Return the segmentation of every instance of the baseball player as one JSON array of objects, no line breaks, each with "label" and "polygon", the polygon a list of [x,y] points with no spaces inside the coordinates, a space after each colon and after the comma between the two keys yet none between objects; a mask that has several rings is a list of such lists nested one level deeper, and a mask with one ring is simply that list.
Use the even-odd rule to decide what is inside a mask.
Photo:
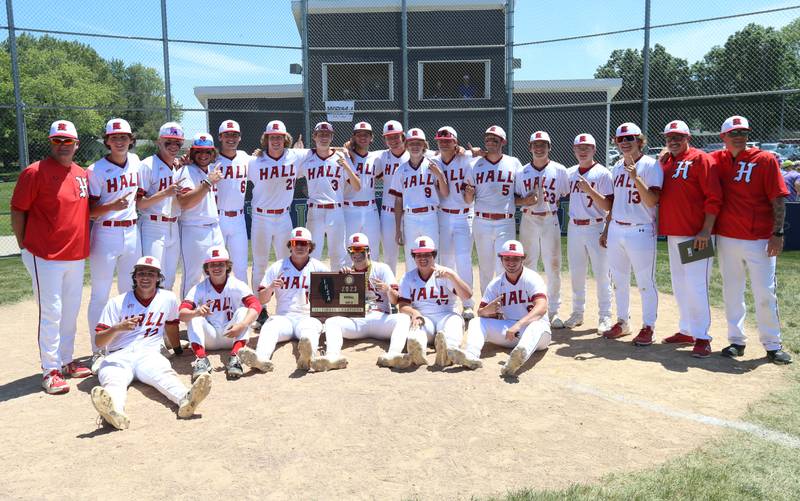
[{"label": "baseball player", "polygon": [[664,339],[665,343],[694,344],[692,355],[698,358],[708,358],[711,353],[709,330],[711,321],[708,288],[712,265],[712,258],[682,264],[678,244],[692,239],[694,249],[704,249],[711,244],[711,234],[722,203],[722,194],[717,171],[710,156],[700,150],[690,147],[690,132],[686,123],[676,119],[665,126],[664,135],[668,152],[660,158],[663,171],[663,187],[658,206],[658,220],[659,234],[667,236],[667,241],[673,294],[679,309],[679,332]]},{"label": "baseball player", "polygon": [[96,341],[99,346],[107,349],[109,354],[101,363],[98,370],[99,386],[95,386],[91,392],[92,403],[102,419],[115,428],[122,430],[129,427],[129,419],[124,411],[127,389],[134,379],[153,387],[178,406],[177,413],[179,418],[189,418],[209,393],[211,386],[211,378],[207,373],[197,379],[188,390],[179,380],[169,361],[160,352],[165,334],[173,347],[179,345],[178,330],[178,301],[174,293],[158,288],[163,278],[159,261],[150,255],[138,260],[131,273],[133,290],[114,298],[106,304],[96,329]]},{"label": "baseball player", "polygon": [[[410,242],[423,235],[428,235],[437,240],[439,231],[438,217],[439,197],[449,196],[449,186],[441,169],[436,162],[425,158],[425,152],[429,147],[422,129],[411,128],[406,135],[406,146],[410,159],[399,166],[393,177],[389,193],[395,197],[396,243],[403,246],[405,240]],[[407,271],[415,266],[410,246],[405,246]]]},{"label": "baseball player", "polygon": [[89,264],[91,273],[91,294],[87,314],[93,354],[93,370],[101,357],[100,351],[94,340],[95,327],[107,302],[116,270],[118,291],[122,293],[129,291],[132,285],[128,277],[141,253],[140,235],[137,225],[136,199],[141,195],[139,180],[139,157],[128,151],[136,143],[130,125],[124,119],[116,118],[108,121],[104,131],[104,143],[110,153],[87,168],[90,200],[90,216],[94,221],[91,232]]},{"label": "baseball player", "polygon": [[383,138],[387,149],[382,151],[374,164],[382,179],[382,189],[380,218],[382,254],[383,260],[395,274],[399,249],[396,242],[395,197],[389,193],[394,174],[398,167],[409,159],[409,154],[406,150],[403,126],[398,121],[390,120],[383,125]]},{"label": "baseball player", "polygon": [[72,161],[79,143],[75,125],[65,119],[52,122],[49,132],[50,152],[47,157],[26,167],[20,174],[11,199],[11,225],[21,252],[22,261],[31,278],[33,293],[39,309],[38,324],[38,344],[43,375],[42,386],[47,394],[57,394],[69,392],[69,386],[63,377],[83,378],[90,375],[90,371],[73,360],[74,343],[81,300],[85,258],[89,255],[89,198],[87,173]]},{"label": "baseball player", "polygon": [[[556,329],[564,328],[564,323],[558,315],[560,304],[561,230],[558,215],[558,205],[561,198],[569,194],[569,179],[565,165],[550,160],[551,141],[548,133],[544,131],[536,131],[530,136],[529,147],[533,157],[531,162],[525,165],[516,178],[517,204],[522,206],[522,215],[519,232],[520,240],[527,250],[526,267],[535,268],[540,255],[547,278],[549,317],[552,327]],[[536,194],[537,203],[528,205],[525,201],[530,194]]]},{"label": "baseball player", "polygon": [[728,326],[728,337],[730,345],[722,350],[722,355],[728,357],[743,356],[746,343],[744,323],[746,311],[744,297],[746,271],[748,270],[755,302],[756,318],[761,342],[767,353],[768,360],[777,364],[791,363],[791,356],[782,350],[781,336],[776,294],[775,270],[777,257],[783,249],[786,187],[774,155],[755,148],[746,148],[751,126],[745,117],[731,116],[721,126],[721,136],[726,149],[713,152],[712,157],[716,163],[724,199],[715,227],[717,238],[720,268],[723,280],[723,295]]},{"label": "baseball player", "polygon": [[598,331],[601,333],[611,329],[611,285],[607,249],[600,245],[599,238],[603,230],[606,217],[612,203],[613,185],[611,174],[608,168],[595,162],[596,142],[592,135],[584,132],[576,136],[574,140],[573,151],[578,163],[568,169],[570,193],[568,237],[567,242],[568,261],[573,294],[571,315],[564,323],[565,327],[570,329],[583,325],[586,293],[587,258],[591,261],[592,271],[596,282],[599,314]]},{"label": "baseball player", "polygon": [[342,273],[364,272],[367,285],[366,304],[368,310],[364,318],[334,317],[325,320],[326,347],[327,351],[326,357],[320,357],[312,363],[312,368],[316,371],[326,370],[340,355],[343,339],[358,339],[371,338],[390,341],[388,350],[378,358],[378,365],[385,367],[406,367],[409,359],[402,354],[410,326],[410,316],[403,314],[391,314],[390,304],[398,304],[398,285],[393,272],[387,264],[371,260],[370,251],[370,242],[365,234],[357,233],[350,236],[348,240],[348,252],[352,263],[342,268]]},{"label": "baseball player", "polygon": [[[449,196],[440,196],[440,204],[438,216],[439,228],[439,259],[444,266],[454,269],[472,290],[473,285],[472,258],[473,237],[472,233],[473,213],[473,203],[467,203],[464,198],[464,185],[477,159],[469,154],[460,154],[457,133],[453,127],[445,126],[438,130],[435,137],[438,145],[438,154],[433,158],[441,167],[448,184]],[[467,322],[474,317],[474,301],[470,298],[463,302],[462,318]]]},{"label": "baseball player", "polygon": [[213,188],[222,178],[223,172],[214,165],[217,154],[212,135],[202,132],[194,136],[189,152],[190,164],[182,166],[175,175],[180,188],[177,199],[181,209],[180,222],[180,232],[181,254],[183,262],[182,297],[186,297],[189,290],[203,279],[202,265],[208,250],[213,246],[224,245],[224,240],[219,225],[219,217]]},{"label": "baseball player", "polygon": [[460,346],[463,337],[464,319],[455,312],[456,296],[463,301],[472,296],[472,289],[451,269],[435,264],[437,252],[434,241],[429,237],[424,235],[415,239],[411,250],[416,267],[411,267],[400,281],[398,302],[400,314],[409,315],[411,327],[407,336],[408,363],[415,365],[426,365],[426,346],[430,343],[434,343],[436,350],[436,365],[443,367],[453,364],[447,352]]},{"label": "baseball player", "polygon": [[175,182],[175,163],[184,142],[184,132],[180,124],[173,122],[167,122],[160,127],[157,143],[158,149],[157,153],[140,161],[140,187],[144,194],[136,203],[140,213],[138,224],[141,236],[142,254],[156,257],[162,265],[165,279],[162,285],[166,290],[172,290],[174,284],[180,253],[179,227],[177,221],[181,210],[176,198],[181,187]]},{"label": "baseball player", "polygon": [[452,349],[448,353],[455,363],[471,369],[481,368],[480,354],[485,341],[500,346],[512,348],[509,358],[500,374],[505,377],[514,376],[534,352],[546,349],[551,341],[551,324],[546,316],[548,307],[545,284],[540,276],[533,270],[524,266],[525,254],[523,246],[519,241],[511,240],[504,243],[499,254],[505,271],[502,275],[494,278],[488,286],[479,307],[477,321],[469,322],[466,349]]},{"label": "baseball player", "polygon": [[605,338],[614,339],[630,334],[629,316],[630,274],[633,267],[642,302],[643,327],[633,341],[634,345],[645,346],[653,343],[653,331],[657,315],[658,297],[655,283],[656,237],[655,227],[656,209],[663,181],[663,172],[655,159],[643,154],[645,140],[639,127],[632,123],[623,123],[616,130],[615,139],[622,156],[612,170],[614,190],[609,219],[600,238],[601,245],[607,246],[611,273],[615,291],[618,319],[611,329],[602,333]]},{"label": "baseball player", "polygon": [[316,148],[311,150],[297,175],[306,177],[308,190],[308,210],[307,227],[318,240],[320,245],[316,247],[311,257],[321,259],[322,247],[327,235],[328,251],[331,267],[338,269],[345,265],[345,218],[342,209],[344,189],[347,184],[357,190],[360,189],[360,180],[358,176],[340,154],[330,148],[333,137],[333,126],[327,122],[319,122],[314,127],[313,138]]},{"label": "baseball player", "polygon": [[230,356],[225,369],[227,380],[238,380],[243,374],[243,369],[236,353],[247,343],[250,324],[258,317],[262,307],[250,288],[246,283],[231,275],[233,264],[227,251],[224,246],[210,247],[203,265],[203,271],[207,278],[192,288],[179,307],[179,319],[187,325],[189,340],[196,357],[193,367],[192,382],[203,374],[211,374],[211,365],[206,355],[206,350],[230,349]]},{"label": "baseball player", "polygon": [[[297,368],[307,370],[311,368],[316,356],[322,325],[318,319],[310,317],[309,292],[311,273],[330,271],[326,265],[310,256],[315,246],[310,232],[305,227],[295,227],[290,233],[287,244],[290,250],[290,256],[273,263],[267,271],[259,287],[259,301],[264,305],[274,296],[276,300],[276,314],[269,317],[262,327],[256,350],[246,347],[238,351],[239,358],[243,364],[264,372],[273,371],[273,366],[270,360],[277,343],[297,339],[299,354],[297,361]],[[347,362],[343,356],[336,359],[329,359],[325,369],[346,368]]]},{"label": "baseball player", "polygon": [[380,174],[377,170],[375,163],[381,152],[369,152],[369,146],[373,138],[372,126],[366,122],[359,122],[355,124],[350,144],[351,148],[348,161],[353,169],[358,175],[360,180],[360,187],[357,191],[353,186],[346,186],[344,194],[344,211],[347,236],[358,232],[366,234],[371,242],[379,242],[381,229],[375,201],[375,183]]},{"label": "baseball player", "polygon": [[232,120],[224,120],[219,127],[219,136],[220,148],[215,167],[221,170],[223,176],[214,187],[219,217],[219,224],[225,245],[230,255],[233,265],[233,274],[239,281],[248,282],[247,272],[249,259],[248,239],[244,211],[244,204],[248,178],[248,164],[253,158],[245,152],[237,149],[241,139],[241,132],[239,124]]},{"label": "baseball player", "polygon": [[[466,203],[472,203],[474,199],[475,217],[473,224],[473,232],[478,257],[480,284],[482,293],[495,274],[503,273],[497,254],[505,241],[516,238],[515,217],[515,179],[522,166],[517,158],[503,154],[502,149],[506,142],[506,133],[500,126],[492,125],[486,131],[484,137],[486,155],[476,161],[466,181],[464,196]],[[529,199],[534,202],[535,194]]]}]

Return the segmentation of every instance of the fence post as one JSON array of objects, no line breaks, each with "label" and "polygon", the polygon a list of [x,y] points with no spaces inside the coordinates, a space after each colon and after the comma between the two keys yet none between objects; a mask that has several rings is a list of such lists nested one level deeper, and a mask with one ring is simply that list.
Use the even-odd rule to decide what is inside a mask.
[{"label": "fence post", "polygon": [[309,58],[308,21],[308,0],[301,0],[301,22],[302,68],[303,109],[304,125],[304,135],[306,138],[306,144],[311,144],[310,121],[310,100],[309,81],[310,77]]},{"label": "fence post", "polygon": [[644,36],[643,59],[643,79],[642,102],[642,130],[645,135],[648,135],[649,117],[649,97],[650,63],[650,12],[651,0],[645,0],[645,15]]},{"label": "fence post", "polygon": [[403,124],[404,130],[408,130],[409,126],[408,95],[408,41],[407,34],[408,23],[407,0],[401,0],[401,49],[402,67],[401,71],[402,77],[402,93],[403,93],[401,106],[403,111]]},{"label": "fence post", "polygon": [[20,169],[24,169],[29,164],[27,142],[27,138],[24,112],[25,106],[22,100],[20,82],[15,31],[12,0],[6,0],[7,17],[9,34],[8,38],[12,68],[12,75],[14,92],[18,142],[18,149]]},{"label": "fence post", "polygon": [[167,15],[166,0],[161,0],[162,37],[164,69],[165,94],[166,104],[166,121],[172,121],[171,96],[171,89],[169,65],[168,32]]},{"label": "fence post", "polygon": [[507,100],[506,104],[507,110],[507,136],[508,150],[509,155],[513,155],[513,98],[514,84],[513,61],[514,27],[514,0],[507,0],[506,5],[506,84]]}]

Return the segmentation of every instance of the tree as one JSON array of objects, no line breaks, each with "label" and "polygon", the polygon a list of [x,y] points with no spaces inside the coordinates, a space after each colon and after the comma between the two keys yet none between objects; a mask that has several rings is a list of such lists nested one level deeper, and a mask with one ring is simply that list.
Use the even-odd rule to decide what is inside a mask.
[{"label": "tree", "polygon": [[[694,89],[690,68],[686,60],[670,55],[662,45],[656,44],[650,51],[650,82],[649,97],[655,98],[691,95]],[[634,49],[616,49],[611,54],[608,61],[597,69],[595,73],[595,78],[622,78],[623,83],[619,93],[615,96],[615,100],[642,100],[644,66],[642,50]]]}]

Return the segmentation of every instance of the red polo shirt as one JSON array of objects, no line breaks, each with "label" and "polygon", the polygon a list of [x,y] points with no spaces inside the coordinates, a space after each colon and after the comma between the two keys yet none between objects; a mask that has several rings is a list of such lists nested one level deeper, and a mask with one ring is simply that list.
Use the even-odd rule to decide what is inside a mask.
[{"label": "red polo shirt", "polygon": [[666,161],[661,164],[664,175],[662,191],[659,201],[659,234],[675,236],[695,236],[702,229],[706,214],[718,215],[722,204],[722,192],[717,172],[710,156],[701,150],[691,148],[677,157],[667,155]]}]

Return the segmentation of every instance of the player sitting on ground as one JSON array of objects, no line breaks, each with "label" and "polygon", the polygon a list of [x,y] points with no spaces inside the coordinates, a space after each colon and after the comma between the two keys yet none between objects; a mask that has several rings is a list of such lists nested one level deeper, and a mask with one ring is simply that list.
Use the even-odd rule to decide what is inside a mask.
[{"label": "player sitting on ground", "polygon": [[132,272],[133,290],[114,298],[106,304],[96,329],[96,344],[102,348],[107,348],[108,354],[98,368],[98,377],[100,384],[92,389],[91,398],[94,407],[103,419],[117,429],[129,428],[129,419],[124,412],[127,388],[135,378],[155,388],[178,406],[177,415],[181,418],[189,418],[210,391],[212,378],[206,373],[197,378],[189,390],[181,383],[169,362],[160,352],[165,333],[172,346],[179,346],[178,329],[178,302],[174,293],[158,288],[163,280],[160,262],[154,257],[146,256],[139,259]]}]

